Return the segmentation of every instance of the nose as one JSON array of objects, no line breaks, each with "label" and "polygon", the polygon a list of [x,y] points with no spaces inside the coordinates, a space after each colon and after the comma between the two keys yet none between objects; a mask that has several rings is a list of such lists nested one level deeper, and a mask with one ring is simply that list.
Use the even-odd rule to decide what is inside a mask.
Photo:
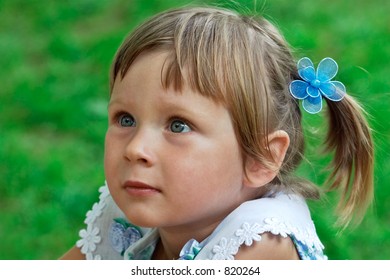
[{"label": "nose", "polygon": [[125,156],[127,160],[134,164],[142,164],[146,166],[152,166],[154,162],[154,155],[152,151],[155,143],[156,143],[156,137],[149,131],[145,129],[139,129],[130,138],[125,148]]}]

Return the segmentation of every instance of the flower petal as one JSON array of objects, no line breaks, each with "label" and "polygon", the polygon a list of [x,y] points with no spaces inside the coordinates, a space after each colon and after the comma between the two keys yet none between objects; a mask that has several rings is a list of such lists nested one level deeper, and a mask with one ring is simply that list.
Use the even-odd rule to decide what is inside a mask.
[{"label": "flower petal", "polygon": [[303,99],[307,97],[308,95],[306,91],[306,90],[309,85],[307,82],[299,80],[295,80],[290,83],[289,88],[291,95],[295,98],[299,99]]},{"label": "flower petal", "polygon": [[316,75],[318,80],[322,82],[327,82],[331,80],[331,79],[335,77],[338,71],[338,66],[336,62],[331,58],[327,57],[329,58],[324,58],[319,64],[317,69],[317,73]]},{"label": "flower petal", "polygon": [[320,90],[323,95],[328,99],[334,101],[339,101],[343,99],[346,93],[346,89],[343,83],[336,81],[330,81],[332,82],[325,83],[320,86]]},{"label": "flower petal", "polygon": [[305,81],[309,82],[315,80],[316,78],[315,70],[314,67],[310,66],[303,68],[298,70],[298,73],[301,78]]},{"label": "flower petal", "polygon": [[321,96],[312,98],[313,97],[308,96],[306,99],[304,99],[302,104],[304,109],[309,113],[311,114],[315,114],[321,111],[322,109],[322,98]]},{"label": "flower petal", "polygon": [[298,70],[300,70],[304,68],[310,67],[314,68],[314,65],[310,59],[306,57],[304,57],[300,59],[297,64],[298,68]]},{"label": "flower petal", "polygon": [[306,90],[306,91],[308,95],[309,96],[313,98],[315,98],[319,96],[320,96],[320,91],[318,90],[319,89],[311,86],[308,86]]}]

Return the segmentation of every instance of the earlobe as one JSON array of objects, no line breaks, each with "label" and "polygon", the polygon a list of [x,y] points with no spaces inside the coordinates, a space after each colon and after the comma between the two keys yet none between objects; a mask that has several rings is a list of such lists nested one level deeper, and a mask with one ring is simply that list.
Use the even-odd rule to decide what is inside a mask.
[{"label": "earlobe", "polygon": [[288,134],[284,130],[279,130],[272,133],[268,135],[268,148],[271,158],[269,158],[269,164],[265,164],[253,158],[248,156],[245,160],[245,173],[246,175],[244,179],[243,185],[247,187],[257,188],[265,185],[274,179],[277,175],[285,157],[290,142]]}]

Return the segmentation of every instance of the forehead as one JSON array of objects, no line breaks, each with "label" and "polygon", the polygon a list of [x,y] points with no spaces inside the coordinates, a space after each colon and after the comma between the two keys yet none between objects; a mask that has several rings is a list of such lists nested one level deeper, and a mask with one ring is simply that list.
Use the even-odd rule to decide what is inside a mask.
[{"label": "forehead", "polygon": [[[167,92],[170,87],[165,85],[165,78],[167,75],[166,65],[169,57],[169,52],[165,51],[155,51],[151,52],[144,52],[137,56],[128,69],[123,75],[118,75],[115,80],[111,95],[113,99],[117,93],[129,90],[145,89],[149,89],[156,92]],[[187,83],[183,80],[180,90],[172,90],[168,92],[183,93]]]},{"label": "forehead", "polygon": [[[166,80],[169,75],[167,72],[171,70],[167,66],[169,63],[169,52],[165,51],[155,51],[153,52],[145,52],[141,54],[136,58],[123,77],[117,77],[114,84],[111,96],[111,102],[117,101],[124,98],[131,99],[137,98],[142,99],[142,92],[148,92],[153,93],[154,97],[166,103],[172,103],[185,102],[186,99],[190,99],[188,95],[194,95],[203,96],[197,90],[189,86],[184,74],[180,82],[181,83],[179,88],[175,88],[174,84],[167,84]],[[204,99],[211,101],[208,97]],[[176,98],[182,96],[185,98]]]},{"label": "forehead", "polygon": [[[135,58],[125,73],[116,77],[111,92],[111,98],[114,93],[117,86],[118,82],[123,81],[125,77],[130,76],[127,80],[133,85],[139,85],[145,83],[157,85],[159,86],[161,92],[169,92],[177,94],[182,94],[190,92],[195,93],[208,98],[219,104],[226,106],[225,95],[214,85],[210,85],[210,76],[207,80],[207,83],[203,82],[205,74],[199,74],[198,69],[194,69],[189,65],[185,64],[180,65],[175,50],[166,47],[142,52]],[[194,82],[195,78],[199,81]]]}]

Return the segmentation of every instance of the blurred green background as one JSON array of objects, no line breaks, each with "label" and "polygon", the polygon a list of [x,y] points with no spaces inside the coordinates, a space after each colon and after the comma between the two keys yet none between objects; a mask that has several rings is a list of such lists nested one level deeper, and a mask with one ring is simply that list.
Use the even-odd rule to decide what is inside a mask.
[{"label": "blurred green background", "polygon": [[[0,231],[0,259],[56,259],[76,243],[86,212],[98,197],[97,189],[104,182],[103,152],[108,94],[108,71],[113,55],[126,34],[137,24],[159,11],[189,3],[189,1],[172,0],[94,0],[42,1],[0,0]],[[390,128],[389,122],[390,108],[390,0],[344,0],[340,1],[318,0],[303,0],[299,1],[281,0],[253,1],[235,1],[244,9],[259,12],[278,25],[295,50],[296,57],[309,56],[316,64],[326,55],[335,58],[340,67],[337,79],[343,81],[350,93],[363,103],[370,117],[376,143],[375,202],[359,227],[342,232],[334,226],[334,196],[311,205],[316,226],[330,259],[390,259],[390,156],[389,152]],[[322,171],[329,158],[318,157],[321,149],[321,133],[324,127],[323,116],[305,116],[305,127],[309,134],[308,162],[298,172],[320,184],[324,183],[325,175]],[[205,3],[237,7],[230,1],[192,1],[193,4]]]}]

